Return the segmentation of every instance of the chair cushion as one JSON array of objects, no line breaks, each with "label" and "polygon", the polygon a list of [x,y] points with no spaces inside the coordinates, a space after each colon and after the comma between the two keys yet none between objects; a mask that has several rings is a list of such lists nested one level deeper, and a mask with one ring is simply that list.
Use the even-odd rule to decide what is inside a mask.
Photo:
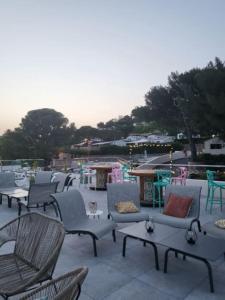
[{"label": "chair cushion", "polygon": [[163,214],[179,218],[184,218],[188,216],[191,206],[193,199],[194,198],[181,196],[174,194],[171,193],[169,196],[167,203],[164,209]]},{"label": "chair cushion", "polygon": [[149,220],[149,214],[145,212],[141,212],[124,214],[119,213],[116,211],[112,212],[110,212],[110,214],[112,218],[112,220],[116,222],[117,223],[122,223],[137,222]]},{"label": "chair cushion", "polygon": [[120,201],[122,202],[117,202],[115,205],[116,210],[120,213],[135,213],[139,212],[139,210],[135,204],[131,201]]}]

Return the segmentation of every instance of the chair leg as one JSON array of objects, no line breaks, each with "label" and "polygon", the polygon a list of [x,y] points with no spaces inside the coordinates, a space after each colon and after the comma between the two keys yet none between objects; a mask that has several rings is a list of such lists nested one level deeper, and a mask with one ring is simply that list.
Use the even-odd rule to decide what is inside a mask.
[{"label": "chair leg", "polygon": [[58,216],[58,211],[57,207],[53,201],[52,204],[52,205],[54,209],[56,216],[57,218]]},{"label": "chair leg", "polygon": [[93,242],[94,256],[97,257],[97,252],[96,239],[94,236],[92,236]]},{"label": "chair leg", "polygon": [[220,188],[220,209],[222,212],[222,188]]},{"label": "chair leg", "polygon": [[208,191],[207,196],[205,209],[207,210],[209,200],[210,192],[210,188],[208,185]]},{"label": "chair leg", "polygon": [[21,214],[21,208],[22,210],[21,204],[22,203],[18,202],[18,216],[22,215]]},{"label": "chair leg", "polygon": [[112,231],[113,241],[116,242],[116,233],[114,228]]},{"label": "chair leg", "polygon": [[214,189],[213,187],[211,191],[210,202],[210,214],[212,214],[212,210],[214,198]]},{"label": "chair leg", "polygon": [[8,196],[8,207],[11,208],[12,206],[12,198]]},{"label": "chair leg", "polygon": [[2,204],[2,193],[0,196],[0,204]]},{"label": "chair leg", "polygon": [[201,227],[200,220],[197,220],[197,224],[199,232],[201,232]]},{"label": "chair leg", "polygon": [[155,200],[156,202],[155,193],[155,187],[153,184],[153,190],[152,188],[153,194],[152,200],[153,202],[153,208],[155,208]]}]

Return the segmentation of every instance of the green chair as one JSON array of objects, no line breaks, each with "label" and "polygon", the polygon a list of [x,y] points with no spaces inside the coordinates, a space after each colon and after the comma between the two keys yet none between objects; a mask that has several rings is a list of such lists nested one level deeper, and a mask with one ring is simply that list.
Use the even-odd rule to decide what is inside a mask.
[{"label": "green chair", "polygon": [[[160,207],[164,204],[163,193],[163,188],[166,188],[167,185],[171,183],[171,178],[172,172],[169,170],[156,170],[156,175],[157,179],[158,180],[153,183],[153,207],[155,207],[158,202],[158,206]],[[156,194],[157,191],[157,196]]]},{"label": "green chair", "polygon": [[[222,190],[225,189],[225,184],[223,183],[219,183],[215,181],[215,173],[217,172],[208,170],[206,171],[208,183],[208,190],[206,204],[206,211],[209,203],[210,207],[210,215],[212,212],[213,204],[219,203],[221,211],[222,211]],[[215,191],[218,190],[219,190],[219,199],[215,199]]]},{"label": "green chair", "polygon": [[136,182],[137,182],[137,177],[135,176],[129,175],[129,173],[128,173],[130,169],[129,169],[128,165],[123,165],[122,167],[123,181]]}]

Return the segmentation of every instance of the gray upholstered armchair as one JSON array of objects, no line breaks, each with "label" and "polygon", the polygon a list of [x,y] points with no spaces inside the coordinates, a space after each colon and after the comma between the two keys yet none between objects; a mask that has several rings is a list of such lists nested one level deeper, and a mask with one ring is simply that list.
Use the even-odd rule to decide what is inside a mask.
[{"label": "gray upholstered armchair", "polygon": [[[108,215],[109,219],[111,217],[116,223],[120,223],[137,222],[142,221],[149,220],[149,216],[148,213],[142,212],[140,208],[140,197],[138,184],[134,183],[112,183],[107,185],[107,193]],[[139,212],[133,213],[124,213],[122,214],[117,212],[115,205],[117,202],[121,202],[122,201],[131,201],[139,208]]]},{"label": "gray upholstered armchair", "polygon": [[193,223],[197,223],[199,231],[201,231],[201,227],[199,219],[200,209],[200,203],[201,187],[193,186],[172,185],[168,185],[165,192],[165,198],[164,205],[166,205],[170,194],[172,193],[181,196],[187,196],[193,198],[192,204],[191,208],[187,217],[183,218],[179,218],[171,216],[166,215],[162,213],[153,216],[153,221],[156,223],[165,224],[174,227],[185,229],[192,228]]}]

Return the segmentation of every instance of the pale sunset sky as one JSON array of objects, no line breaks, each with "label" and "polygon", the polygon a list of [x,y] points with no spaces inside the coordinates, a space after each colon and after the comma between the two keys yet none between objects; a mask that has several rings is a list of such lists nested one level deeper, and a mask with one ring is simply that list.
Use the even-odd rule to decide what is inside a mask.
[{"label": "pale sunset sky", "polygon": [[131,110],[137,106],[144,105],[144,95],[152,86],[166,84],[168,75],[173,71],[181,72],[197,66],[202,67],[217,56],[224,61],[225,57],[225,0],[41,0],[0,0],[0,99],[1,103],[0,114],[0,134],[19,125],[21,119],[30,110],[47,107],[61,112],[78,127],[85,125],[90,125],[94,126],[101,121],[105,122],[120,115],[130,114]]}]

